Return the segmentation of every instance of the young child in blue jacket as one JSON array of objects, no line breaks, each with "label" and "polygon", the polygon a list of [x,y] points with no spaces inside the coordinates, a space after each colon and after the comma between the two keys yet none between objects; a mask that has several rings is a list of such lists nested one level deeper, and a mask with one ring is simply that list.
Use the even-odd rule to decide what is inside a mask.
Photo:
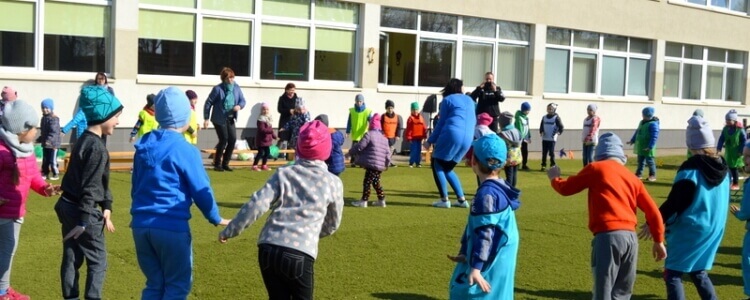
[{"label": "young child in blue jacket", "polygon": [[[329,127],[329,133],[330,131],[332,145],[330,157],[324,161],[328,167],[328,171],[333,174],[338,176],[345,171],[345,160],[342,148],[345,139],[344,134],[340,132],[334,128]],[[326,114],[323,114],[316,116],[315,120],[321,121],[324,125],[329,126],[328,116]]]},{"label": "young child in blue jacket", "polygon": [[519,199],[520,191],[509,186],[507,182],[499,178],[498,174],[506,162],[507,156],[506,143],[495,134],[483,136],[473,142],[473,156],[471,162],[472,169],[482,182],[471,204],[471,210],[465,230],[461,240],[461,248],[456,256],[447,255],[449,259],[457,263],[450,282],[450,299],[513,299],[514,279],[519,241],[519,235],[514,211],[520,207]]}]

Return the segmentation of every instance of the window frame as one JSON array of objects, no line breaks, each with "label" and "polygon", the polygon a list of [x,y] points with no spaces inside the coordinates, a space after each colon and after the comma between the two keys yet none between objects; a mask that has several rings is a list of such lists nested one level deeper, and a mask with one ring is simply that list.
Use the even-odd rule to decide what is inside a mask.
[{"label": "window frame", "polygon": [[[664,70],[667,62],[679,64],[678,75],[677,97],[663,96],[664,99],[697,102],[734,103],[745,103],[744,94],[742,99],[732,101],[726,100],[727,90],[727,75],[729,69],[739,70],[742,75],[747,67],[747,57],[745,52],[736,50],[706,46],[687,44],[675,42],[665,42],[665,49],[668,44],[679,45],[681,50],[681,57],[667,56],[665,52],[664,61]],[[696,99],[685,98],[683,94],[684,81],[683,74],[685,64],[701,66],[701,72],[700,97]],[[708,67],[722,67],[722,94],[721,99],[715,99],[707,98]],[[702,59],[685,58],[685,46],[702,47]],[[724,51],[724,62],[720,62],[709,60],[708,51],[712,49]],[[744,64],[729,62],[729,51],[736,51],[743,56]],[[741,87],[744,91],[747,86]]]},{"label": "window frame", "polygon": [[731,2],[737,0],[726,0],[728,4],[727,7],[717,6],[713,5],[711,0],[706,0],[706,4],[693,3],[688,0],[668,0],[669,3],[674,4],[687,6],[707,10],[728,14],[742,16],[746,16],[750,15],[750,1],[746,1],[745,5],[745,9],[743,11],[739,11],[731,9]]}]

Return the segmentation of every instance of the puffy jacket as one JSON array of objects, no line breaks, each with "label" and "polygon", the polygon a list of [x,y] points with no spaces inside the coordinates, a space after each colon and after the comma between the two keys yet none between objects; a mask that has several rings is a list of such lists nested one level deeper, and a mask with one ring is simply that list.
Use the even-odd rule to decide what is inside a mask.
[{"label": "puffy jacket", "polygon": [[338,175],[345,171],[345,164],[344,155],[342,150],[342,146],[344,142],[345,138],[343,134],[338,131],[334,131],[331,135],[332,144],[332,148],[330,157],[325,161],[328,167],[329,172]]},{"label": "puffy jacket", "polygon": [[407,141],[418,140],[424,139],[426,135],[427,127],[424,119],[421,114],[415,115],[410,115],[407,121],[406,132],[405,134]]},{"label": "puffy jacket", "polygon": [[368,169],[383,171],[390,164],[391,158],[391,153],[387,138],[383,135],[381,131],[373,129],[366,132],[360,141],[348,152],[352,155],[357,157],[356,164]]},{"label": "puffy jacket", "polygon": [[257,122],[256,145],[258,147],[269,147],[273,144],[273,140],[277,137],[273,130],[272,124],[268,122],[259,120]]},{"label": "puffy jacket", "polygon": [[[0,198],[8,200],[5,204],[0,205],[0,218],[17,219],[25,216],[26,210],[26,204],[30,188],[41,195],[46,195],[44,190],[47,184],[42,177],[34,155],[22,158],[16,159],[8,146],[2,141],[0,141],[0,180],[3,184],[0,187]],[[12,175],[14,171],[14,164],[17,164],[19,171],[19,185],[13,185]]]}]

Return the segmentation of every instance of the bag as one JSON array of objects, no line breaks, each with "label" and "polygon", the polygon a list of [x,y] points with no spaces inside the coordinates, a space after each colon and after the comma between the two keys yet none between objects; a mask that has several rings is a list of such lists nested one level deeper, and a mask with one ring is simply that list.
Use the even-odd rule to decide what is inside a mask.
[{"label": "bag", "polygon": [[522,155],[520,147],[510,147],[509,145],[508,151],[508,155],[507,159],[506,166],[516,166],[522,163]]}]

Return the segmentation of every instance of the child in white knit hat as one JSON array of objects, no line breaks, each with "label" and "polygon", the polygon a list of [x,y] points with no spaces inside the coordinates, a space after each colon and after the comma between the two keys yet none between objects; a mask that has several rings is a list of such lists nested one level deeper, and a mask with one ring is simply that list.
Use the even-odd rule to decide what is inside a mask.
[{"label": "child in white knit hat", "polygon": [[739,169],[744,167],[742,156],[743,148],[746,142],[746,138],[742,124],[738,120],[738,112],[732,108],[725,116],[726,125],[724,127],[719,138],[716,146],[717,152],[721,153],[723,147],[727,148],[723,155],[726,161],[730,171],[732,183],[731,184],[730,189],[734,191],[739,190]]}]

